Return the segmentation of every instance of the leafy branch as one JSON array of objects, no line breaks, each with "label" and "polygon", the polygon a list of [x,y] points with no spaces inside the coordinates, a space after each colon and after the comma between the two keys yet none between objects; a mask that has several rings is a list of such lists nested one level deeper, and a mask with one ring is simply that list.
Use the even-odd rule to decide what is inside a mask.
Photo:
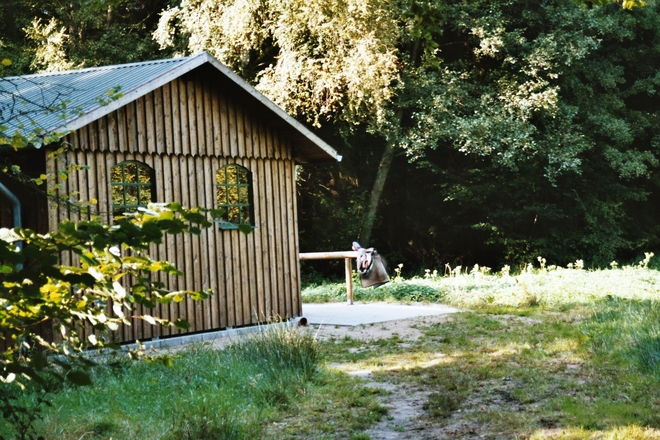
[{"label": "leafy branch", "polygon": [[[138,213],[118,219],[115,225],[105,225],[96,221],[62,222],[55,233],[42,234],[26,229],[0,229],[0,337],[7,347],[0,358],[0,381],[24,387],[27,381],[44,384],[47,377],[59,381],[88,382],[88,377],[83,370],[73,376],[63,374],[61,365],[52,361],[54,355],[63,355],[71,360],[78,360],[85,349],[119,348],[112,341],[112,332],[122,325],[130,325],[132,317],[151,323],[185,329],[190,325],[184,320],[170,321],[149,315],[135,315],[135,304],[150,309],[159,304],[182,301],[187,295],[198,301],[209,297],[212,292],[170,291],[158,280],[159,275],[181,275],[180,271],[168,262],[152,260],[146,253],[150,245],[162,243],[164,234],[198,233],[213,223],[209,216],[216,217],[221,213],[214,210],[186,209],[174,203],[170,204],[153,204]],[[61,265],[60,255],[68,252],[78,257],[79,265]],[[50,341],[39,330],[42,323],[52,325],[56,335]]]}]

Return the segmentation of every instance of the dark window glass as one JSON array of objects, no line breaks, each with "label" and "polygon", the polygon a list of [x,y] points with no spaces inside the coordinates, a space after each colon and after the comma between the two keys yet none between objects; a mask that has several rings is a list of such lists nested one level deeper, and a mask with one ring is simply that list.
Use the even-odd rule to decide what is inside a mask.
[{"label": "dark window glass", "polygon": [[221,228],[235,228],[242,224],[254,226],[253,225],[251,174],[247,169],[239,165],[231,164],[223,167],[216,173],[216,195],[218,208],[225,211],[220,221]]},{"label": "dark window glass", "polygon": [[140,207],[146,207],[148,203],[155,200],[155,189],[153,185],[154,176],[153,169],[143,163],[135,161],[125,161],[116,165],[111,168],[111,186],[112,208],[114,216],[121,215],[127,212],[134,212]]}]

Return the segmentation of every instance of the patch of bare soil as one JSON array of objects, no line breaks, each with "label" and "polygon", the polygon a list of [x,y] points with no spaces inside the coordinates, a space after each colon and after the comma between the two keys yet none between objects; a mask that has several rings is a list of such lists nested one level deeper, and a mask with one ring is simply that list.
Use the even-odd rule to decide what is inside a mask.
[{"label": "patch of bare soil", "polygon": [[430,393],[405,384],[396,385],[386,382],[367,380],[366,386],[383,389],[390,392],[382,398],[381,404],[389,409],[387,417],[366,432],[373,439],[385,440],[406,439],[439,438],[434,433],[432,427],[425,426],[421,421],[427,417],[426,411],[423,406]]},{"label": "patch of bare soil", "polygon": [[[432,391],[407,383],[394,383],[386,381],[380,375],[377,379],[371,369],[351,370],[342,365],[332,364],[330,366],[341,370],[352,376],[363,379],[365,386],[379,388],[388,392],[381,394],[381,404],[389,410],[386,417],[366,432],[374,440],[426,440],[446,438],[475,439],[480,438],[480,427],[473,421],[466,418],[459,412],[454,414],[448,419],[438,420],[431,417],[428,410],[424,407]],[[319,340],[340,340],[348,337],[366,342],[390,338],[396,335],[402,340],[403,345],[412,343],[422,335],[419,327],[445,322],[452,318],[448,314],[438,316],[428,316],[374,324],[352,326],[319,326],[311,329]]]},{"label": "patch of bare soil", "polygon": [[[352,370],[341,364],[332,364],[329,366],[341,370],[352,376],[362,379],[365,386],[383,389],[388,392],[380,395],[381,404],[388,409],[388,414],[378,423],[366,432],[373,440],[481,439],[485,438],[494,439],[503,438],[490,430],[488,426],[478,421],[478,412],[497,408],[507,411],[520,410],[518,402],[511,398],[508,390],[514,386],[506,382],[492,385],[492,389],[477,399],[462,403],[461,408],[446,418],[433,418],[425,405],[433,391],[418,385],[407,383],[395,383],[387,381],[386,376],[376,375],[369,369]],[[386,322],[371,325],[349,326],[326,326],[310,328],[319,340],[340,340],[347,337],[367,342],[382,339],[388,339],[396,335],[402,340],[401,344],[411,344],[422,335],[419,327],[445,322],[452,319],[450,315],[441,315]],[[502,316],[501,319],[521,319],[515,316]],[[528,324],[535,325],[534,320],[529,320]]]}]

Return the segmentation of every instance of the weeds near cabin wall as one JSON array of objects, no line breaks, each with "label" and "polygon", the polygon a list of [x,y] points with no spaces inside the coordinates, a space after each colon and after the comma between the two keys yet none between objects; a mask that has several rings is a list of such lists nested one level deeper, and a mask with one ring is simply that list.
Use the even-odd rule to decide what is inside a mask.
[{"label": "weeds near cabin wall", "polygon": [[[86,387],[64,386],[52,394],[52,407],[42,409],[39,420],[34,423],[34,432],[47,438],[76,439],[89,434],[105,438],[186,439],[240,439],[261,437],[264,423],[279,411],[288,407],[305,395],[310,383],[319,377],[319,353],[312,336],[296,331],[283,323],[270,326],[260,333],[221,350],[198,343],[168,356],[168,362],[126,362],[119,368],[97,367],[91,373],[95,385]],[[7,421],[0,420],[0,431],[12,438],[19,435]],[[36,391],[26,393],[23,399],[36,400],[40,394]]]}]

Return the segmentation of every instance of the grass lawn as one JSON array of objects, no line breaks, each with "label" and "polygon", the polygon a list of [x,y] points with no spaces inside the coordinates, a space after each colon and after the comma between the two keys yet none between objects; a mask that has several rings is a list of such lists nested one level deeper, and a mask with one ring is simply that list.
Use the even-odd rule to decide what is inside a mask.
[{"label": "grass lawn", "polygon": [[[280,329],[220,351],[196,345],[175,354],[171,366],[141,362],[114,369],[99,369],[93,387],[59,389],[34,425],[34,432],[47,438],[242,439],[368,439],[390,434],[399,438],[582,439],[660,439],[660,309],[658,301],[659,273],[643,265],[603,271],[551,268],[527,268],[517,275],[502,273],[491,275],[482,268],[405,280],[399,276],[386,288],[356,291],[356,300],[444,302],[466,310],[439,320],[421,318],[407,322],[407,330],[384,332],[390,324],[370,328]],[[309,286],[303,293],[305,301],[341,300],[341,285]],[[7,438],[18,438],[6,421],[0,421],[0,433]],[[19,398],[35,401],[37,397],[25,391]]]},{"label": "grass lawn", "polygon": [[453,315],[445,322],[416,326],[423,336],[410,340],[395,334],[387,340],[359,341],[349,337],[323,343],[327,359],[344,372],[371,371],[370,382],[395,384],[408,390],[409,395],[418,395],[424,410],[422,417],[428,435],[418,438],[563,438],[567,439],[608,438],[660,438],[660,422],[659,380],[655,375],[642,373],[621,358],[604,353],[594,353],[583,332],[587,321],[579,310],[559,313],[537,308],[506,309],[487,308]]}]

